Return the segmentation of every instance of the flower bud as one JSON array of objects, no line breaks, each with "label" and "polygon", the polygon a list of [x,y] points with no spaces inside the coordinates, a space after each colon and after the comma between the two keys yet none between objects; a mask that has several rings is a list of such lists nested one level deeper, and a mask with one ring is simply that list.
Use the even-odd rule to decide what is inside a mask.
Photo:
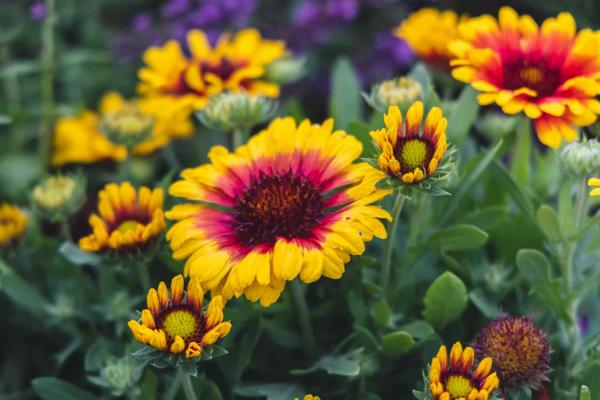
[{"label": "flower bud", "polygon": [[267,80],[280,84],[292,83],[298,80],[305,75],[307,71],[306,64],[306,57],[301,57],[297,58],[291,57],[285,57],[277,60],[267,66],[266,71],[266,76]]},{"label": "flower bud", "polygon": [[277,103],[263,96],[254,96],[250,95],[245,92],[226,92],[221,94],[211,97],[208,103],[197,115],[201,122],[209,128],[224,132],[228,132],[240,129],[248,129],[266,120],[274,113]]},{"label": "flower bud", "polygon": [[422,86],[419,82],[407,77],[400,77],[400,78],[384,81],[377,84],[372,87],[370,95],[365,98],[375,110],[383,112],[390,106],[397,106],[404,110],[410,105],[423,98],[423,90]]},{"label": "flower bud", "polygon": [[144,113],[134,103],[125,102],[120,108],[115,111],[109,112],[104,115],[102,123],[102,131],[105,136],[113,142],[130,148],[147,140],[151,133],[154,125],[154,120],[152,116]]},{"label": "flower bud", "polygon": [[561,164],[566,171],[580,177],[587,175],[591,173],[600,171],[600,143],[596,139],[592,140],[587,140],[583,139],[582,141],[574,141],[563,146],[558,153],[559,159]]},{"label": "flower bud", "polygon": [[55,175],[47,178],[33,189],[32,195],[35,208],[45,217],[54,221],[59,220],[74,213],[79,207],[83,198],[84,190],[84,186],[80,178],[71,176]]}]

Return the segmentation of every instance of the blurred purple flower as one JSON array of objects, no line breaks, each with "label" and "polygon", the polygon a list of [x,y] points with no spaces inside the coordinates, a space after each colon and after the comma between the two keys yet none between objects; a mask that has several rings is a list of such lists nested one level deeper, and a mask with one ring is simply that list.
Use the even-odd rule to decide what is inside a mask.
[{"label": "blurred purple flower", "polygon": [[375,35],[373,51],[365,55],[359,64],[358,69],[364,83],[372,83],[391,78],[407,69],[412,63],[414,59],[414,55],[407,43],[405,41],[394,36],[388,32],[380,32]]},{"label": "blurred purple flower", "polygon": [[40,21],[44,19],[46,14],[46,10],[45,5],[43,1],[37,1],[30,6],[29,11],[31,20],[36,21]]},{"label": "blurred purple flower", "polygon": [[589,331],[589,319],[587,315],[582,315],[577,320],[580,333],[581,336],[585,336]]}]

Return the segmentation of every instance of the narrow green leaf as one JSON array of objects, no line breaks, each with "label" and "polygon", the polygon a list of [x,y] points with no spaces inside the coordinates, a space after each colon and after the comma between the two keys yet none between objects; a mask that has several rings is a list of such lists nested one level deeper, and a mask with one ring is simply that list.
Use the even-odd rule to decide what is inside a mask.
[{"label": "narrow green leaf", "polygon": [[458,146],[462,143],[469,132],[475,121],[480,107],[477,98],[477,93],[470,85],[465,85],[459,97],[454,104],[448,117],[447,135],[450,142]]},{"label": "narrow green leaf", "polygon": [[387,303],[385,299],[382,299],[377,302],[373,308],[372,314],[373,318],[379,327],[386,327],[389,325],[391,316],[392,315],[392,311]]},{"label": "narrow green leaf", "polygon": [[361,108],[362,104],[360,92],[360,87],[358,79],[353,67],[347,58],[339,58],[334,65],[331,74],[331,92],[329,108],[330,114],[334,119],[337,127],[346,129],[351,121],[361,121]]},{"label": "narrow green leaf", "polygon": [[536,219],[534,215],[534,209],[531,203],[529,196],[525,194],[508,173],[504,167],[500,162],[496,161],[491,166],[492,172],[497,181],[513,199],[518,207],[520,208],[532,224],[537,227]]},{"label": "narrow green leaf", "polygon": [[425,307],[423,311],[423,315],[428,322],[438,329],[442,328],[452,321],[458,318],[464,311],[467,305],[468,300],[466,287],[460,278],[447,270],[441,275],[431,284],[426,293],[424,300]]},{"label": "narrow green leaf", "polygon": [[0,287],[3,293],[14,302],[17,306],[25,309],[34,315],[39,316],[43,315],[47,306],[47,302],[46,300],[35,287],[15,273],[10,267],[1,260],[0,261]]},{"label": "narrow green leaf", "polygon": [[441,230],[433,234],[430,239],[432,246],[443,251],[460,251],[473,249],[481,247],[487,242],[489,235],[484,231],[472,225],[463,224],[459,224]]},{"label": "narrow green leaf", "polygon": [[469,298],[474,305],[481,311],[484,316],[490,319],[494,319],[498,317],[501,313],[500,307],[496,304],[489,300],[483,290],[479,288],[469,292]]},{"label": "narrow green leaf", "polygon": [[91,393],[63,380],[52,377],[42,377],[32,380],[32,386],[34,391],[41,399],[46,400],[97,400],[98,398]]},{"label": "narrow green leaf", "polygon": [[559,219],[557,214],[554,209],[546,205],[542,205],[537,211],[536,215],[537,221],[541,229],[544,234],[549,240],[559,242],[562,238],[562,234]]},{"label": "narrow green leaf", "polygon": [[80,266],[85,265],[99,265],[102,260],[101,256],[95,253],[87,252],[81,250],[79,246],[71,242],[67,241],[61,245],[59,249],[59,253],[63,255],[66,259],[74,265]]},{"label": "narrow green leaf", "polygon": [[425,339],[431,337],[435,333],[433,327],[427,322],[423,320],[417,320],[400,326],[400,330],[407,332],[414,338],[418,340]]},{"label": "narrow green leaf", "polygon": [[398,356],[405,353],[411,349],[415,343],[415,341],[411,335],[407,332],[403,331],[396,331],[383,336],[382,345],[382,352],[387,355],[392,356]]},{"label": "narrow green leaf", "polygon": [[510,166],[511,175],[517,184],[521,187],[526,187],[529,183],[531,152],[532,136],[531,127],[531,123],[527,118],[522,118],[517,128],[517,135],[516,142]]}]

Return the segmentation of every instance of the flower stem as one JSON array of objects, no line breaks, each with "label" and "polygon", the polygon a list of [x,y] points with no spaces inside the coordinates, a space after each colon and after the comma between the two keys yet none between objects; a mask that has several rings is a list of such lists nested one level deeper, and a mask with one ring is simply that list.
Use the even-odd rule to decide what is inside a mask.
[{"label": "flower stem", "polygon": [[184,393],[187,400],[198,400],[193,388],[191,380],[190,375],[180,371],[181,376],[181,380]]},{"label": "flower stem", "polygon": [[151,286],[151,281],[147,265],[149,263],[145,259],[138,262],[137,263],[137,268],[140,280],[141,283],[143,287],[143,291],[144,291],[148,290]]},{"label": "flower stem", "polygon": [[308,308],[300,282],[297,279],[291,282],[291,290],[295,306],[297,310],[300,321],[303,338],[307,346],[308,353],[312,355],[316,353],[316,341]]},{"label": "flower stem", "polygon": [[235,149],[243,144],[244,140],[244,133],[242,129],[237,129],[232,132],[232,151],[235,151]]},{"label": "flower stem", "polygon": [[398,190],[392,210],[392,221],[389,225],[388,234],[388,238],[385,243],[383,263],[381,271],[381,284],[385,294],[387,290],[390,278],[392,257],[396,231],[399,221],[400,214],[406,199],[405,195]]},{"label": "flower stem", "polygon": [[43,25],[42,32],[42,53],[41,57],[42,75],[41,81],[42,89],[42,122],[39,133],[39,155],[45,166],[47,166],[49,157],[52,131],[52,121],[54,114],[54,75],[55,71],[54,56],[54,29],[56,21],[55,6],[55,0],[45,0],[45,6],[46,14]]}]

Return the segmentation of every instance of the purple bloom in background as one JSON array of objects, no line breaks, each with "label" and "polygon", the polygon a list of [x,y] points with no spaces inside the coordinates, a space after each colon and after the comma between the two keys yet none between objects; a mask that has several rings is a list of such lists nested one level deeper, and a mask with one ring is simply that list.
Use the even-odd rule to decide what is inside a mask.
[{"label": "purple bloom in background", "polygon": [[46,14],[46,12],[45,5],[43,1],[37,1],[30,6],[29,11],[31,20],[36,21],[40,21],[44,19]]},{"label": "purple bloom in background", "polygon": [[388,32],[380,32],[375,35],[373,51],[363,57],[358,67],[359,72],[362,78],[364,83],[372,83],[386,79],[392,78],[412,64],[414,60],[414,55],[407,43],[405,41],[394,36]]},{"label": "purple bloom in background", "polygon": [[587,315],[582,315],[577,320],[580,333],[581,336],[585,336],[589,331],[589,319]]}]

